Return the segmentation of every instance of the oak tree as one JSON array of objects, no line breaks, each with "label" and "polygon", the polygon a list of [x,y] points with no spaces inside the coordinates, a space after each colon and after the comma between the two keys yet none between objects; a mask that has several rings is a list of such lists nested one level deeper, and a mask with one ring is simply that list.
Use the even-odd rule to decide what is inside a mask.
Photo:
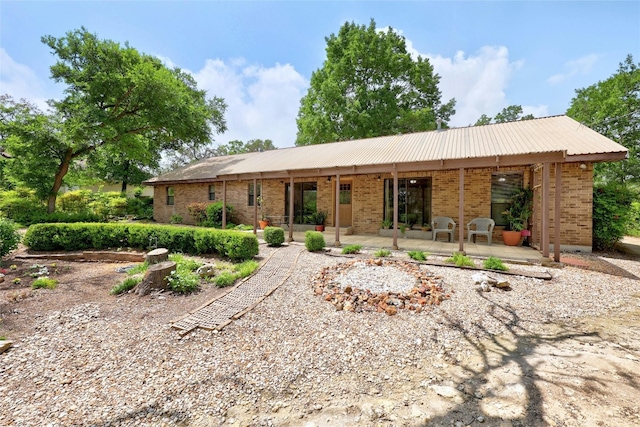
[{"label": "oak tree", "polygon": [[435,72],[429,60],[420,56],[415,59],[408,53],[404,37],[389,27],[386,31],[377,30],[375,21],[371,20],[368,26],[345,22],[337,34],[326,37],[326,60],[321,68],[312,73],[309,92],[302,98],[297,121],[298,131],[296,145],[306,145],[436,129],[436,119],[441,119],[444,127],[454,112],[455,99],[442,104],[438,85],[440,78]]}]

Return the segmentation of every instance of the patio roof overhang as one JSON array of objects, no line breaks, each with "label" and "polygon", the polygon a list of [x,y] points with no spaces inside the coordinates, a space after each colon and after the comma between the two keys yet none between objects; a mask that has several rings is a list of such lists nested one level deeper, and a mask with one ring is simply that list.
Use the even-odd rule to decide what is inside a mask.
[{"label": "patio roof overhang", "polygon": [[[218,175],[206,178],[183,180],[158,180],[144,183],[150,185],[164,185],[198,183],[208,183],[218,181],[231,181],[261,179],[279,179],[302,178],[343,175],[387,173],[400,172],[416,172],[483,168],[523,166],[541,163],[556,163],[590,161],[587,156],[577,156],[568,158],[566,150],[557,150],[548,152],[484,157],[443,159],[431,161],[394,163],[307,169],[290,169],[278,171],[258,172],[222,175]],[[602,154],[597,159],[602,162]],[[618,160],[618,158],[612,158],[609,160]]]}]

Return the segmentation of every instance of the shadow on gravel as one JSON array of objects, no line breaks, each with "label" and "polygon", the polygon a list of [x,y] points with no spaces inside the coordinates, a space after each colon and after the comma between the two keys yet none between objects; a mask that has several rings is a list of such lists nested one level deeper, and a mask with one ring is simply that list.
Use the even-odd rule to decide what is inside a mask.
[{"label": "shadow on gravel", "polygon": [[[502,323],[508,331],[499,337],[493,336],[481,325],[474,325],[491,337],[480,341],[472,335],[458,322],[451,320],[448,326],[460,331],[482,362],[470,364],[462,361],[458,366],[463,370],[465,402],[460,404],[441,416],[431,418],[427,426],[449,425],[459,421],[464,425],[504,425],[505,420],[511,422],[510,426],[536,426],[549,425],[550,419],[558,425],[564,425],[565,420],[555,419],[549,414],[545,414],[545,404],[541,392],[545,385],[553,385],[576,391],[590,388],[596,393],[600,393],[605,386],[602,381],[594,376],[586,376],[579,378],[568,372],[559,374],[546,372],[547,362],[541,359],[543,352],[535,352],[543,346],[555,347],[560,343],[571,340],[586,342],[598,342],[603,338],[597,333],[580,333],[564,332],[542,336],[526,329],[522,321],[511,307],[499,305],[482,296],[493,309],[487,314]],[[492,378],[501,375],[501,379],[512,379],[514,382],[497,383],[491,384]],[[631,386],[638,387],[638,379],[629,374],[626,379]],[[566,361],[579,356],[567,352],[561,355]]]}]

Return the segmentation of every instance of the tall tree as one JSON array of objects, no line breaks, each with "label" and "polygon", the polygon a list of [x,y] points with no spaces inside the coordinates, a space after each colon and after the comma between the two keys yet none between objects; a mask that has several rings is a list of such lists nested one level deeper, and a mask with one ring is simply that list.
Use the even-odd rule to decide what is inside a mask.
[{"label": "tall tree", "polygon": [[325,39],[327,57],[322,67],[312,74],[309,91],[302,99],[297,121],[298,131],[296,145],[306,145],[436,129],[436,119],[441,118],[445,126],[454,111],[455,99],[441,105],[441,93],[438,87],[440,77],[435,73],[428,59],[420,57],[414,60],[407,51],[405,38],[390,28],[385,31],[377,31],[375,21],[371,20],[368,26],[345,23],[336,35],[332,34]]},{"label": "tall tree", "polygon": [[622,183],[629,182],[640,183],[640,64],[634,64],[632,55],[628,55],[624,62],[620,63],[617,72],[607,79],[585,88],[577,89],[567,113],[567,115],[626,147],[629,151],[629,158],[623,161],[608,163],[598,163],[595,167],[596,178],[605,182],[615,182]]},{"label": "tall tree", "polygon": [[491,124],[492,120],[496,123],[504,123],[516,121],[526,120],[530,120],[535,118],[532,114],[524,115],[523,117],[523,108],[519,105],[511,105],[506,107],[498,113],[496,115],[493,119],[488,116],[484,114],[478,119],[474,126],[484,125]]},{"label": "tall tree", "polygon": [[[41,41],[51,48],[58,60],[51,68],[51,78],[67,85],[64,99],[50,104],[54,110],[50,123],[55,129],[56,142],[62,155],[56,161],[54,176],[49,188],[48,211],[54,211],[57,194],[69,169],[73,162],[99,150],[122,154],[123,158],[147,164],[158,159],[154,154],[164,149],[177,148],[186,141],[196,146],[206,145],[211,139],[212,133],[226,131],[224,116],[226,105],[221,98],[206,99],[205,91],[198,90],[194,78],[179,69],[170,70],[154,57],[140,53],[126,43],[122,46],[114,41],[102,40],[82,27],[61,38],[46,36]],[[6,149],[14,156],[21,156],[26,153],[7,143]],[[29,149],[32,139],[20,137],[23,147],[35,153],[36,147]],[[17,144],[15,137],[8,140]]]}]

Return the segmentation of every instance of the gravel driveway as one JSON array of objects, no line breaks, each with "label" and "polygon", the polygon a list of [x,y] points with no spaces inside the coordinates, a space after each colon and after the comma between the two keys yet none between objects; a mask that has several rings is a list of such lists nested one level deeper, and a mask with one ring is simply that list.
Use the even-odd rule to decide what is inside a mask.
[{"label": "gravel driveway", "polygon": [[[550,281],[503,275],[511,283],[510,291],[478,292],[469,271],[443,267],[423,267],[440,279],[445,292],[452,297],[419,313],[404,309],[391,317],[384,313],[339,311],[312,290],[323,267],[349,262],[347,258],[303,251],[290,278],[252,311],[219,332],[197,330],[181,338],[168,322],[198,305],[216,290],[203,290],[200,296],[185,297],[160,294],[141,298],[134,295],[84,297],[57,309],[55,299],[78,291],[79,283],[33,297],[47,302],[46,309],[22,300],[9,308],[28,312],[22,314],[30,329],[15,340],[15,346],[0,356],[0,426],[156,426],[160,425],[203,426],[306,426],[335,425],[375,426],[468,425],[524,426],[535,425],[601,425],[630,426],[640,424],[640,321],[640,261],[582,255],[583,261],[599,265],[608,274],[577,267],[550,270],[554,278]],[[358,275],[362,288],[372,279],[365,272]],[[513,269],[545,271],[543,266],[517,266]],[[392,259],[408,260],[405,254],[397,252]],[[274,250],[261,245],[261,255]],[[113,284],[104,284],[104,295]]]}]

